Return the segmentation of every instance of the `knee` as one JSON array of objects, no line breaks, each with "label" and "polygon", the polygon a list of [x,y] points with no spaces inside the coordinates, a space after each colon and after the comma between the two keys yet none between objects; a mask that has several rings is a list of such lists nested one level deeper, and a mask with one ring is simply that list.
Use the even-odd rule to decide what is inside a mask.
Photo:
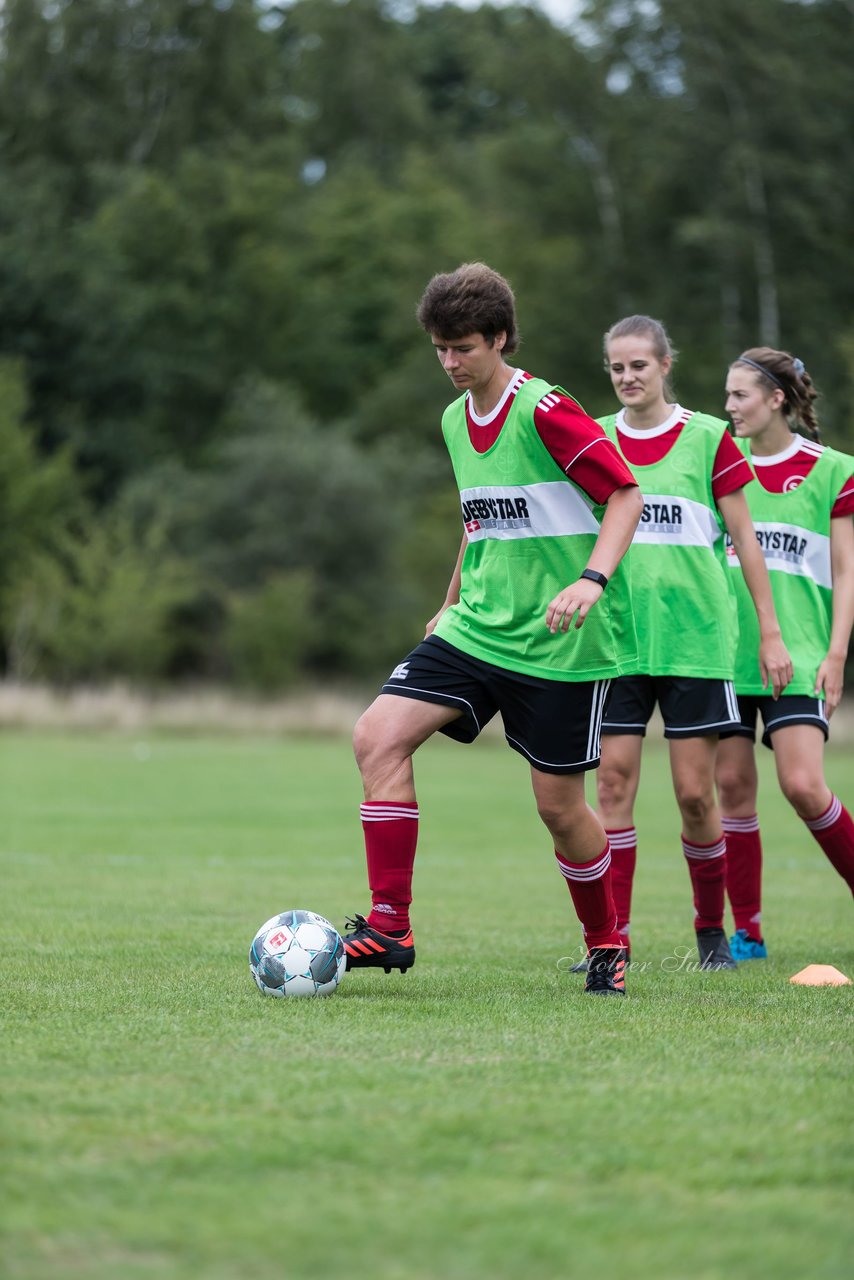
[{"label": "knee", "polygon": [[369,708],[356,723],[353,733],[353,748],[356,761],[363,779],[369,779],[393,753],[392,745],[382,727]]},{"label": "knee", "polygon": [[624,808],[633,795],[633,781],[631,772],[621,767],[603,762],[599,770],[597,778],[597,795],[600,808],[606,813],[612,810]]},{"label": "knee", "polygon": [[365,712],[356,723],[353,731],[352,742],[355,757],[360,769],[363,763],[370,754],[375,738],[373,731],[369,712]]},{"label": "knee", "polygon": [[756,801],[755,790],[752,779],[739,770],[728,767],[721,767],[718,771],[716,781],[722,809],[726,813],[732,813],[745,807],[755,808]]},{"label": "knee", "polygon": [[539,817],[555,840],[570,840],[577,831],[581,822],[589,813],[586,803],[576,805],[562,797],[546,796],[537,796],[537,809]]},{"label": "knee", "polygon": [[715,807],[715,798],[712,788],[688,783],[681,786],[676,793],[678,806],[685,822],[694,825],[704,824],[708,819]]},{"label": "knee", "polygon": [[798,815],[803,819],[809,820],[819,816],[827,807],[826,793],[827,789],[820,779],[816,779],[809,770],[794,769],[780,779],[783,793]]},{"label": "knee", "polygon": [[562,807],[545,798],[537,798],[537,809],[539,817],[548,830],[553,833],[558,834],[568,825],[566,813]]}]

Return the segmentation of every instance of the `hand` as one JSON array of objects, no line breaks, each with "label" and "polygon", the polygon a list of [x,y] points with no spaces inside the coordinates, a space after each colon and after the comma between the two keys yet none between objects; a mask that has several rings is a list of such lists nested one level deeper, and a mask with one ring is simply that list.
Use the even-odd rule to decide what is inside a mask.
[{"label": "hand", "polygon": [[844,658],[827,655],[820,665],[817,673],[815,682],[814,695],[818,697],[824,692],[826,711],[829,720],[842,698],[844,671]]},{"label": "hand", "polygon": [[546,615],[546,625],[554,635],[559,630],[567,633],[573,616],[577,613],[575,629],[580,628],[593,605],[602,597],[603,589],[600,585],[587,579],[580,579],[561,591],[548,605]]},{"label": "hand", "polygon": [[780,636],[774,638],[762,640],[759,649],[759,665],[764,689],[770,684],[773,698],[776,700],[791,681],[794,673],[791,658]]}]

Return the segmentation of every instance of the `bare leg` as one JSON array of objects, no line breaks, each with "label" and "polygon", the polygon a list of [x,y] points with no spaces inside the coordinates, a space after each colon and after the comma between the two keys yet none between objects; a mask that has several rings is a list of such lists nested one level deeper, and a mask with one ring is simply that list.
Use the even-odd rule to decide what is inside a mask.
[{"label": "bare leg", "polygon": [[745,736],[734,736],[719,741],[716,762],[715,775],[722,814],[730,818],[747,818],[756,813],[758,790],[758,776],[753,742]]},{"label": "bare leg", "polygon": [[714,785],[715,760],[718,741],[716,736],[669,739],[672,778],[675,794],[682,818],[684,838],[692,843],[706,845],[718,840],[721,834],[721,826]]},{"label": "bare leg", "polygon": [[548,774],[532,768],[531,775],[539,816],[550,832],[556,852],[583,864],[602,856],[606,843],[606,836],[601,822],[585,800],[584,773],[564,774]]},{"label": "bare leg", "polygon": [[633,811],[640,778],[643,737],[639,735],[607,735],[602,736],[601,761],[597,776],[597,791],[598,807],[604,826],[607,830],[633,827],[634,823]]},{"label": "bare leg", "polygon": [[446,706],[382,693],[364,713],[355,726],[353,742],[357,762],[362,778],[366,800],[382,800],[415,803],[415,793],[412,757],[417,748],[442,727],[460,716],[460,712]]},{"label": "bare leg", "polygon": [[824,757],[825,741],[823,732],[816,725],[797,724],[776,730],[771,737],[778,779],[783,793],[800,818],[805,821],[814,820],[826,811],[833,797],[824,777]]}]

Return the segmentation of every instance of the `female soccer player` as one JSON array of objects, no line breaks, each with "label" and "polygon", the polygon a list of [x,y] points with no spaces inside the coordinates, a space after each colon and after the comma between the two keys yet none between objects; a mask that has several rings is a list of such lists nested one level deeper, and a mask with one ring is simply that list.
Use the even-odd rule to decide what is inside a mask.
[{"label": "female soccer player", "polygon": [[738,553],[757,618],[757,676],[776,699],[791,677],[791,664],[781,638],[768,577],[742,489],[753,477],[723,420],[686,409],[674,401],[668,382],[675,355],[666,331],[658,321],[643,315],[622,319],[605,334],[606,368],[623,409],[599,421],[628,463],[644,494],[644,509],[629,555],[641,674],[621,676],[612,683],[603,723],[602,757],[598,780],[599,809],[612,850],[612,882],[621,941],[629,947],[630,904],[637,849],[634,806],[640,776],[642,741],[656,701],[660,708],[669,745],[673,784],[682,820],[682,847],[692,882],[699,959],[702,968],[734,968],[723,924],[725,897],[725,843],[714,788],[715,755],[719,732],[738,723],[732,679],[737,628],[733,600],[724,565],[723,533],[726,529]]},{"label": "female soccer player", "polygon": [[747,499],[770,576],[784,639],[793,657],[795,675],[779,702],[766,696],[754,657],[755,629],[737,553],[727,555],[737,596],[742,639],[734,675],[741,723],[720,742],[717,777],[727,848],[727,889],[737,928],[730,947],[737,961],[766,957],[761,921],[761,841],[756,810],[757,776],[754,749],[757,711],[763,717],[763,744],[772,747],[781,790],[841,876],[854,893],[854,825],[850,814],[826,784],[822,758],[830,719],[841,698],[844,666],[854,614],[854,458],[820,445],[814,402],[817,394],[803,363],[785,352],[763,347],[746,350],[729,368],[726,386],[726,409],[759,483],[748,487]]}]

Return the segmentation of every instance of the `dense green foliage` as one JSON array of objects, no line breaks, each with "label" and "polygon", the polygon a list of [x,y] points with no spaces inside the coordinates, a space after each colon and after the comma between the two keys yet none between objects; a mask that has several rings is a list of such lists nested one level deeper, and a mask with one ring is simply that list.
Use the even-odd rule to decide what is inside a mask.
[{"label": "dense green foliage", "polygon": [[[806,963],[830,963],[854,977],[849,894],[801,823],[778,798],[769,751],[760,759],[767,858],[765,920],[770,958],[720,975],[692,970],[692,904],[664,747],[649,745],[637,813],[640,838],[633,968],[625,1001],[591,1000],[561,961],[580,952],[575,918],[516,753],[485,742],[469,750],[435,739],[417,757],[423,831],[415,879],[416,966],[410,973],[352,972],[330,1000],[280,1002],[260,996],[250,978],[246,955],[255,929],[274,912],[296,906],[319,909],[337,921],[367,905],[357,775],[346,742],[97,735],[0,734],[0,772],[6,782],[0,828],[0,874],[7,892],[0,928],[4,996],[0,1008],[1,1249],[4,1280],[243,1280],[257,1276],[304,1280],[361,1272],[380,1280],[578,1280],[627,1272],[635,1280],[730,1280],[734,1277],[848,1280],[852,1245],[850,1111],[852,987],[808,989],[787,982]],[[850,776],[854,755],[837,748],[827,758],[832,786]]]},{"label": "dense green foliage", "polygon": [[[535,9],[431,7],[391,0],[302,0],[280,5],[242,0],[7,0],[0,10],[0,499],[0,651],[8,673],[59,679],[206,675],[280,687],[310,667],[343,674],[380,666],[418,636],[443,594],[459,536],[437,424],[449,390],[413,317],[429,275],[479,257],[508,274],[519,296],[525,366],[571,389],[594,414],[612,406],[601,368],[601,332],[620,315],[639,309],[662,317],[682,351],[677,380],[681,400],[720,413],[725,363],[742,347],[762,340],[797,351],[824,392],[823,423],[830,443],[854,448],[847,406],[854,391],[853,281],[846,257],[854,175],[849,61],[852,9],[842,0],[719,0],[592,0],[572,30],[559,29]],[[284,649],[278,661],[251,632],[269,620]],[[280,607],[289,582],[295,585],[290,619]]]}]

